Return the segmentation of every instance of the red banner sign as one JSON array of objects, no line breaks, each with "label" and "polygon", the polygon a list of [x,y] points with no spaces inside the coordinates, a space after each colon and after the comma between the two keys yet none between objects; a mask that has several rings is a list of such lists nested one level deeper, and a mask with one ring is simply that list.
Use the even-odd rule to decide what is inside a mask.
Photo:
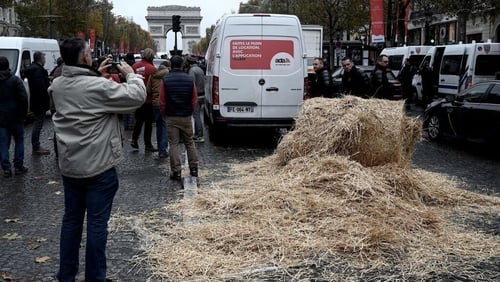
[{"label": "red banner sign", "polygon": [[230,40],[230,65],[231,69],[271,69],[272,67],[279,66],[285,67],[292,64],[292,61],[294,57],[294,43],[290,40]]},{"label": "red banner sign", "polygon": [[371,23],[371,28],[372,32],[371,37],[371,43],[385,43],[384,22],[384,5],[383,7],[384,1],[382,0],[370,0]]}]

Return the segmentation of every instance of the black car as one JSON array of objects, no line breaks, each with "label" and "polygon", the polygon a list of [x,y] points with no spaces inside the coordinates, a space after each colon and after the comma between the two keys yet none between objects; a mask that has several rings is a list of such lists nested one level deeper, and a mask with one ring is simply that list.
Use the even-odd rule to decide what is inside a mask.
[{"label": "black car", "polygon": [[[394,75],[392,71],[388,71],[388,77],[389,85],[391,89],[392,96],[391,100],[398,100],[402,98],[401,84]],[[338,96],[343,93],[341,93],[342,85],[342,78],[344,70],[341,66],[340,68],[336,69],[332,74],[333,88],[334,94]],[[370,76],[375,67],[372,65],[368,66],[356,66],[366,75]]]},{"label": "black car", "polygon": [[496,81],[480,82],[465,90],[457,96],[451,95],[439,100],[430,103],[424,114],[424,129],[427,131],[429,140],[435,140],[447,135],[464,139],[475,142],[500,142],[500,80],[494,80]]}]

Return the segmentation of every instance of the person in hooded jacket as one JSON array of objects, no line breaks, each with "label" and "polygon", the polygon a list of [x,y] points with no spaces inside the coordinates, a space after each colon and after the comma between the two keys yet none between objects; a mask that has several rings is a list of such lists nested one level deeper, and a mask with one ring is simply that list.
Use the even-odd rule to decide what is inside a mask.
[{"label": "person in hooded jacket", "polygon": [[14,151],[14,170],[16,175],[25,173],[28,169],[23,165],[24,155],[24,121],[26,117],[28,108],[28,100],[26,90],[21,79],[11,73],[8,60],[5,56],[0,56],[0,160],[4,177],[8,177],[12,176],[12,170],[9,155],[10,140],[14,137],[15,146]]}]

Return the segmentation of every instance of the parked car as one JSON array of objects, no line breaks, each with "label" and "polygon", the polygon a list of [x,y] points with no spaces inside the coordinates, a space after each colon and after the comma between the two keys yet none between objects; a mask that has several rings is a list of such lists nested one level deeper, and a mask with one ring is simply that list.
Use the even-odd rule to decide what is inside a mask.
[{"label": "parked car", "polygon": [[464,139],[476,142],[491,142],[499,144],[500,140],[500,80],[493,80],[495,81],[480,82],[465,90],[458,95],[449,95],[442,99],[430,103],[424,113],[424,129],[428,134],[429,140],[435,140],[447,135]]},{"label": "parked car", "polygon": [[[392,71],[388,72],[388,78],[391,89],[392,95],[391,99],[396,100],[401,99],[402,95],[401,84]],[[335,95],[341,94],[342,84],[342,78],[344,70],[341,66],[340,68],[336,69],[332,74],[333,87]],[[370,76],[372,71],[374,70],[374,65],[368,66],[355,66],[362,70],[364,74]]]}]

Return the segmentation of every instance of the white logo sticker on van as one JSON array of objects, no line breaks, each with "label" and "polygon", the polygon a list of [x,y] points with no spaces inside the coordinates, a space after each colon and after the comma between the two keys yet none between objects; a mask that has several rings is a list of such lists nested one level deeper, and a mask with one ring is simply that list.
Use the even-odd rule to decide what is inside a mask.
[{"label": "white logo sticker on van", "polygon": [[293,62],[293,57],[289,55],[291,54],[281,52],[281,53],[276,54],[272,59],[271,64],[271,68],[274,69],[280,68],[287,67],[291,66]]}]

